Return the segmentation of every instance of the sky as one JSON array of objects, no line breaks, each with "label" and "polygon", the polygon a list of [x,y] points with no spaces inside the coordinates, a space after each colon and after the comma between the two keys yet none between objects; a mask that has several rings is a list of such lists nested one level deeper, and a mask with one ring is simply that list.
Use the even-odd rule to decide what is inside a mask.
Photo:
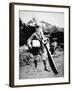
[{"label": "sky", "polygon": [[32,19],[30,18],[34,18],[38,21],[36,22],[45,21],[53,25],[55,25],[62,28],[64,27],[64,13],[62,12],[44,12],[30,11],[26,11],[22,10],[20,11],[19,12],[19,17],[21,18],[22,22],[26,23],[30,20]]}]

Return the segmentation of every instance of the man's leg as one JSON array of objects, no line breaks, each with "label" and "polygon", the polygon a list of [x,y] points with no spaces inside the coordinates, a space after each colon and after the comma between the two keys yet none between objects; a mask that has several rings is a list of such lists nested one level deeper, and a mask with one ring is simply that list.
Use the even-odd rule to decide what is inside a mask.
[{"label": "man's leg", "polygon": [[37,59],[37,55],[34,59],[35,71],[37,71],[37,66],[38,64]]},{"label": "man's leg", "polygon": [[46,71],[51,71],[47,69],[46,60],[47,59],[46,55],[44,55],[42,56],[44,67],[45,72]]},{"label": "man's leg", "polygon": [[37,60],[34,60],[35,68],[36,70],[37,68]]},{"label": "man's leg", "polygon": [[44,61],[43,59],[44,69],[45,70],[47,70],[46,63],[45,59]]},{"label": "man's leg", "polygon": [[48,70],[46,64],[46,60],[43,60],[44,68],[44,70],[50,72],[50,70]]}]

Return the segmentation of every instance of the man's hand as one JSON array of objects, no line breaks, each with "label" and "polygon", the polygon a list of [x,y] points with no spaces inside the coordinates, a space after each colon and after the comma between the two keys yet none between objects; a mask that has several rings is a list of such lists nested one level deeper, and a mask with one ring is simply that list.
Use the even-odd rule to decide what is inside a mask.
[{"label": "man's hand", "polygon": [[47,44],[47,39],[45,37],[42,41],[43,44]]}]

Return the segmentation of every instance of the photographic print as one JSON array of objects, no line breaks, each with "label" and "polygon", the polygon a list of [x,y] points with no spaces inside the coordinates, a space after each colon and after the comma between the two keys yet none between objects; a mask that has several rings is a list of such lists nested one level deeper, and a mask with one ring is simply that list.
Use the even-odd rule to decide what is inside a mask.
[{"label": "photographic print", "polygon": [[[26,4],[11,3],[10,6],[10,10],[12,13],[13,17],[12,18],[10,13],[10,21],[11,23],[10,30],[14,30],[9,32],[14,32],[9,34],[11,35],[10,38],[12,41],[12,39],[15,40],[10,42],[10,47],[13,47],[14,50],[11,49],[11,56],[13,56],[10,61],[10,86],[21,86],[46,85],[66,83],[69,83],[70,81],[70,67],[69,62],[70,64],[69,55],[69,42],[69,32],[70,30],[69,25],[70,21],[69,20],[70,17],[69,13],[70,7],[68,6],[62,6],[44,5]],[[11,44],[12,43],[14,44]],[[15,65],[12,65],[13,64]],[[11,82],[12,81],[14,82]]]},{"label": "photographic print", "polygon": [[[20,24],[19,40],[19,52],[20,60],[19,58],[20,62],[19,69],[20,70],[19,73],[20,76],[18,77],[21,79],[39,78],[43,78],[58,77],[63,77],[64,75],[64,13],[47,12],[42,12],[26,11],[19,11],[19,16],[20,14],[19,19],[20,17],[19,26]],[[55,65],[54,64],[55,70],[57,67],[56,73],[53,69],[50,63],[52,63],[54,60],[55,64]],[[44,45],[46,45],[49,51],[48,51],[50,54],[49,56],[45,47]],[[58,72],[59,70],[59,74]],[[51,60],[48,60],[49,59]],[[56,68],[55,66],[56,65]],[[58,75],[55,75],[56,74]]]}]

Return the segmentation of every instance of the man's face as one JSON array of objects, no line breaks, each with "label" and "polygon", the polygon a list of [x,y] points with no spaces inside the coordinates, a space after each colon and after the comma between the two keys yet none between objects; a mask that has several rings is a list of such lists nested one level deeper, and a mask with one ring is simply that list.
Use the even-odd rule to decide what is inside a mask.
[{"label": "man's face", "polygon": [[47,25],[43,24],[42,25],[43,32],[46,31],[46,26]]},{"label": "man's face", "polygon": [[55,47],[57,47],[57,42],[55,41],[51,44]]}]

